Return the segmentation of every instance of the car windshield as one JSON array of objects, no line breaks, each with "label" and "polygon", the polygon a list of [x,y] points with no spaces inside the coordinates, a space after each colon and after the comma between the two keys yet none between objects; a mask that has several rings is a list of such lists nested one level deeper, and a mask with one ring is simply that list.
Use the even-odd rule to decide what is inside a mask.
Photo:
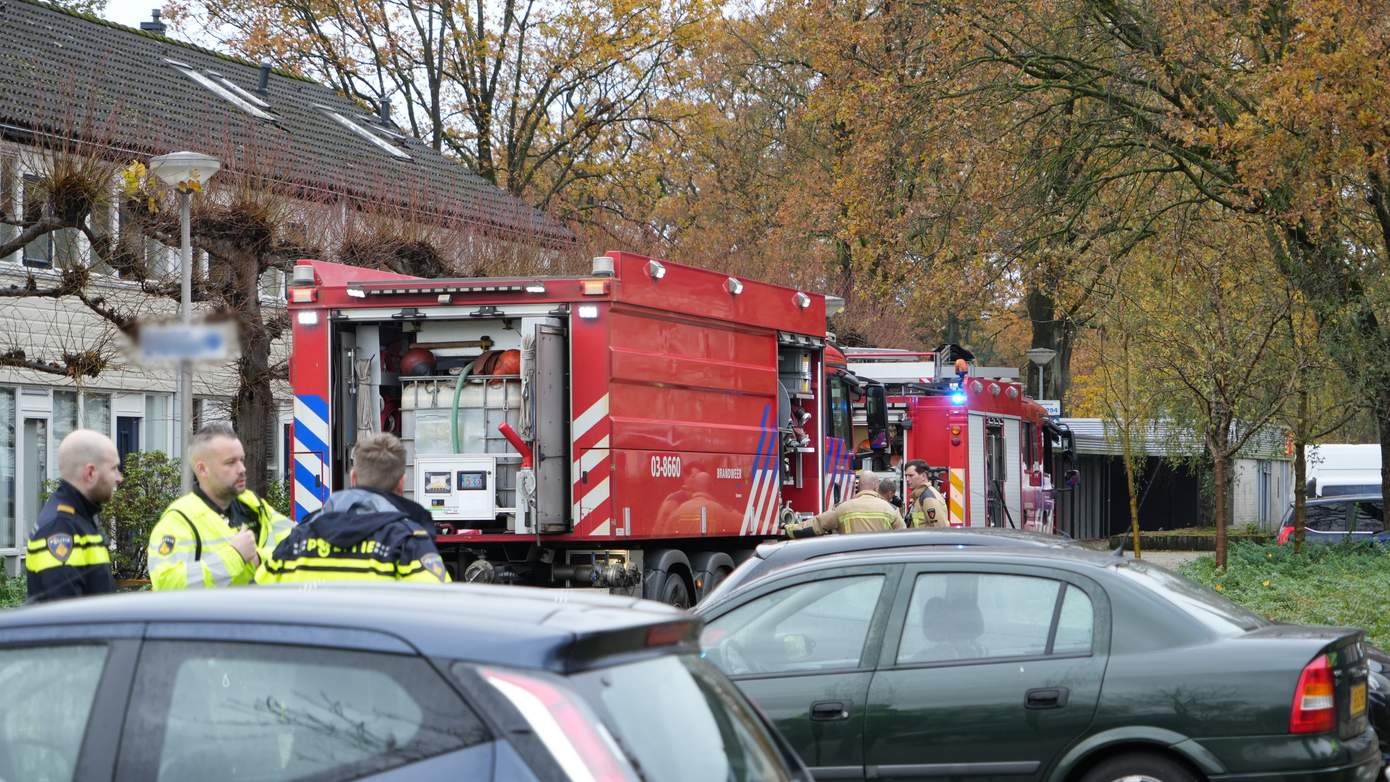
[{"label": "car windshield", "polygon": [[730,682],[709,664],[694,656],[667,656],[571,676],[569,682],[601,717],[643,779],[679,782],[786,780],[793,779],[774,738]]},{"label": "car windshield", "polygon": [[1115,570],[1131,582],[1163,598],[1203,625],[1223,635],[1236,635],[1268,625],[1272,622],[1240,606],[1215,592],[1160,567],[1152,566],[1136,560],[1125,560]]}]

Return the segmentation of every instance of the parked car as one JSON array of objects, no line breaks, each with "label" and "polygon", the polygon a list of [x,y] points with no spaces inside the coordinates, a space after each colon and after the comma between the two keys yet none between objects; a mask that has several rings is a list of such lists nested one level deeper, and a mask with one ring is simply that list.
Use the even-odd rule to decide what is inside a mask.
[{"label": "parked car", "polygon": [[[1382,542],[1386,540],[1383,516],[1383,497],[1377,493],[1345,496],[1310,498],[1306,500],[1305,523],[1305,542],[1319,544],[1377,540]],[[1294,509],[1291,503],[1282,521],[1277,538],[1279,545],[1291,544],[1295,530],[1293,514]]]},{"label": "parked car", "polygon": [[977,528],[967,529],[938,528],[906,530],[871,534],[827,535],[795,541],[780,541],[761,544],[731,573],[716,585],[706,597],[705,601],[715,601],[746,583],[776,570],[812,559],[846,553],[911,548],[926,546],[951,547],[976,546],[1023,546],[1046,547],[1077,545],[1069,536],[999,528]]},{"label": "parked car", "polygon": [[1075,546],[935,546],[824,556],[771,572],[694,609],[705,618],[704,651],[775,723],[819,779],[937,780],[942,776],[1089,782],[1189,782],[1200,779],[1311,779],[1371,782],[1380,770],[1380,752],[1367,716],[1368,676],[1364,638],[1360,630],[1274,624],[1158,566]]},{"label": "parked car", "polygon": [[0,780],[34,782],[57,780],[391,780],[809,780],[788,745],[725,677],[697,654],[698,620],[683,612],[646,601],[516,587],[394,586],[302,589],[273,587],[87,598],[0,613],[0,689],[7,699],[0,713]]}]

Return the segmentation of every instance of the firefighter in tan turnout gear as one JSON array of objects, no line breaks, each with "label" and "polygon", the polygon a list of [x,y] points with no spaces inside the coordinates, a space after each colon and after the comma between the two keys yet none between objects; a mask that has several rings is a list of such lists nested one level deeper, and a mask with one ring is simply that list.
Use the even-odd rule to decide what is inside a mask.
[{"label": "firefighter in tan turnout gear", "polygon": [[858,475],[858,492],[850,499],[802,524],[787,525],[785,529],[789,537],[796,538],[835,533],[848,534],[872,532],[882,532],[904,529],[905,525],[898,510],[878,494],[879,477],[870,471],[861,471]]},{"label": "firefighter in tan turnout gear", "polygon": [[945,500],[930,480],[929,466],[924,460],[910,460],[905,467],[905,475],[910,493],[908,516],[911,528],[949,528],[949,519]]}]

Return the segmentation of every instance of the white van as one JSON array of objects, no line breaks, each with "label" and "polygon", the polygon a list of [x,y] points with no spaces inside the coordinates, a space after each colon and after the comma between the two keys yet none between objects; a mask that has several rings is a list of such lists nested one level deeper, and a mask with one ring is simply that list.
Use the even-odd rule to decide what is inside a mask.
[{"label": "white van", "polygon": [[1381,485],[1381,453],[1379,444],[1326,444],[1307,447],[1306,466],[1306,475],[1309,497],[1338,496],[1379,493]]}]

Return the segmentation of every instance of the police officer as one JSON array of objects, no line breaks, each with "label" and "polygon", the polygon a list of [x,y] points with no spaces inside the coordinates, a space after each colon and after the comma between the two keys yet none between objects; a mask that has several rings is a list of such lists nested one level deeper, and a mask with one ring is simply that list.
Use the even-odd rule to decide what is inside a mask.
[{"label": "police officer", "polygon": [[802,525],[787,525],[785,529],[789,537],[796,538],[835,533],[850,534],[870,532],[882,532],[905,528],[901,513],[878,494],[879,477],[870,471],[861,471],[858,475],[859,490],[854,497],[819,515]]},{"label": "police officer", "polygon": [[321,509],[298,525],[262,564],[256,575],[257,583],[296,583],[322,581],[399,581],[437,583],[451,581],[432,539],[433,520],[428,510],[402,496],[405,483],[406,452],[400,440],[390,433],[381,432],[360,437],[353,451],[353,465],[349,477],[352,487],[332,494]]},{"label": "police officer", "polygon": [[28,594],[31,603],[115,591],[107,539],[96,515],[122,481],[118,451],[109,438],[95,431],[78,429],[66,436],[58,447],[59,484],[39,513],[34,532],[27,545],[25,563]]},{"label": "police officer", "polygon": [[170,503],[152,530],[148,550],[149,571],[154,591],[250,584],[260,560],[288,535],[294,523],[247,489],[243,445],[228,423],[215,423],[202,427],[193,437],[188,448],[195,481],[194,490]]},{"label": "police officer", "polygon": [[910,527],[943,528],[950,527],[945,500],[930,480],[930,466],[924,461],[917,458],[906,463],[905,474],[910,493],[909,514]]}]

